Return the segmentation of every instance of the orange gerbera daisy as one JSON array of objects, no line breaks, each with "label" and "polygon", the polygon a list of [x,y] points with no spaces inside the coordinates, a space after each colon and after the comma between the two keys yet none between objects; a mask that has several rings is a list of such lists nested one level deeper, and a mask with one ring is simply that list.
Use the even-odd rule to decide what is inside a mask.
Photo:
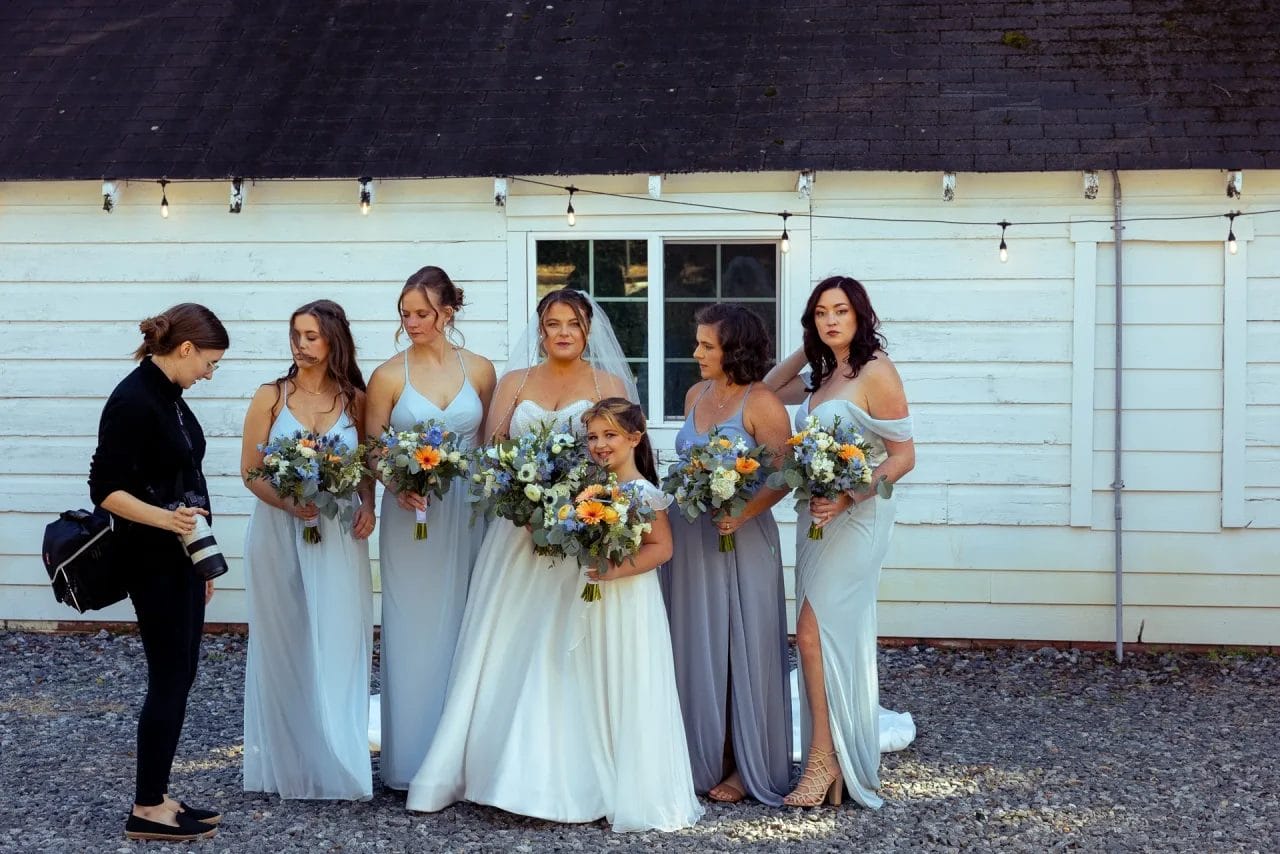
[{"label": "orange gerbera daisy", "polygon": [[580,503],[577,507],[576,512],[577,519],[585,524],[591,525],[598,524],[604,517],[606,508],[602,503],[591,500]]},{"label": "orange gerbera daisy", "polygon": [[342,462],[342,457],[334,454],[327,455],[327,461],[331,463],[338,464]]},{"label": "orange gerbera daisy", "polygon": [[726,449],[731,447],[732,443],[729,439],[725,438],[719,438],[719,446]]},{"label": "orange gerbera daisy", "polygon": [[846,461],[855,460],[865,460],[865,455],[863,451],[855,445],[851,444],[845,444],[840,446],[838,454],[841,460]]},{"label": "orange gerbera daisy", "polygon": [[795,434],[786,441],[786,444],[793,447],[802,444],[808,434],[808,430]]},{"label": "orange gerbera daisy", "polygon": [[430,470],[437,466],[442,460],[442,454],[437,448],[429,446],[425,446],[415,451],[414,458],[423,470]]},{"label": "orange gerbera daisy", "polygon": [[586,500],[595,498],[601,495],[605,492],[605,487],[600,484],[590,484],[579,493],[575,499],[575,504]]},{"label": "orange gerbera daisy", "polygon": [[735,464],[735,468],[739,474],[745,475],[749,475],[753,473],[760,467],[760,463],[756,460],[749,457],[739,457]]},{"label": "orange gerbera daisy", "polygon": [[318,445],[314,439],[304,437],[299,439],[298,444],[299,447],[314,448]]}]

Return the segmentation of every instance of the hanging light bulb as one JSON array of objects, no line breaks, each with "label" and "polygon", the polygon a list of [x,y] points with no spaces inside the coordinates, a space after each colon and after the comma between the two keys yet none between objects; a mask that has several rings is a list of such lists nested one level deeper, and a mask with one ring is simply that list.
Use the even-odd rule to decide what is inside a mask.
[{"label": "hanging light bulb", "polygon": [[359,193],[360,209],[362,214],[367,216],[370,210],[371,206],[373,192],[372,187],[372,178],[368,177],[363,177],[359,179]]},{"label": "hanging light bulb", "polygon": [[162,218],[168,218],[170,211],[165,188],[169,182],[162,178],[159,182],[162,190],[162,199],[160,209]]},{"label": "hanging light bulb", "polygon": [[1008,249],[1005,237],[1005,232],[1011,223],[1002,220],[999,224],[1002,228],[1001,238],[999,246],[999,258],[1002,263],[1007,263],[1008,259]]},{"label": "hanging light bulb", "polygon": [[1229,220],[1229,230],[1227,240],[1227,248],[1230,254],[1234,255],[1238,253],[1238,244],[1237,239],[1234,233],[1234,219],[1240,213],[1237,211],[1226,215]]},{"label": "hanging light bulb", "polygon": [[573,197],[575,192],[577,192],[577,188],[572,185],[566,188],[569,194],[569,200],[566,213],[567,219],[567,224],[572,227],[576,225],[576,215],[573,203]]},{"label": "hanging light bulb", "polygon": [[790,240],[786,222],[792,214],[785,211],[780,214],[783,222],[783,228],[780,243],[780,249],[783,254],[790,252]]}]

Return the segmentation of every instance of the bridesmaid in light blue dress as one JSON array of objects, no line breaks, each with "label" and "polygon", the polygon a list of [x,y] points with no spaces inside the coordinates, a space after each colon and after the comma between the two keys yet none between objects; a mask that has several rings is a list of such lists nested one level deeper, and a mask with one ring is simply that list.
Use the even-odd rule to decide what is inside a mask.
[{"label": "bridesmaid in light blue dress", "polygon": [[[880,808],[878,768],[880,753],[876,604],[880,573],[893,529],[896,501],[883,489],[843,495],[833,500],[813,499],[797,518],[796,602],[798,606],[796,636],[801,659],[802,744],[806,758],[802,779],[785,801],[789,806],[815,807],[827,801],[839,805],[844,788],[860,806]],[[913,469],[915,458],[911,421],[902,383],[886,352],[876,316],[863,286],[852,278],[835,276],[818,283],[803,313],[804,346],[769,373],[767,380],[785,401],[802,403],[795,420],[797,432],[811,413],[828,429],[838,416],[842,424],[854,424],[873,450],[868,456],[876,483],[892,484]],[[825,529],[820,541],[807,537],[811,521]],[[812,370],[807,376],[800,373],[806,361]]]},{"label": "bridesmaid in light blue dress", "polygon": [[[372,593],[367,539],[374,527],[371,481],[363,485],[351,528],[318,514],[314,505],[281,500],[266,481],[245,481],[258,499],[246,535],[244,562],[249,623],[244,712],[244,788],[292,798],[364,800],[372,797],[372,774],[368,743],[368,693],[372,647]],[[337,304],[322,299],[298,309],[290,320],[294,362],[285,376],[258,389],[246,416],[242,449],[242,471],[262,466],[259,443],[305,430],[336,437],[352,449],[360,443],[365,385],[354,358],[355,349],[345,315]],[[320,543],[302,542],[303,525],[319,521]]]},{"label": "bridesmaid in light blue dress", "polygon": [[[481,520],[473,524],[465,483],[459,482],[441,499],[386,490],[381,503],[380,572],[382,585],[381,710],[380,776],[387,787],[404,791],[426,755],[440,718],[471,573],[485,529]],[[449,342],[454,316],[463,304],[462,292],[439,267],[426,267],[414,274],[404,286],[398,302],[402,330],[409,336],[412,345],[379,367],[370,379],[366,424],[370,436],[379,434],[387,425],[401,431],[432,419],[456,435],[465,449],[477,443],[495,381],[491,362]],[[414,540],[415,508],[427,510],[428,539]]]}]

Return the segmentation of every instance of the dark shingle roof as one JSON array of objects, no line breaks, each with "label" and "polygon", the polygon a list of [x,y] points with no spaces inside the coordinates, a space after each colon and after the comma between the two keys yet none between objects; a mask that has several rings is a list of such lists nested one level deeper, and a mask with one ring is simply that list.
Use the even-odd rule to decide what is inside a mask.
[{"label": "dark shingle roof", "polygon": [[0,13],[0,179],[203,177],[415,176],[720,171],[779,169],[1027,171],[1092,168],[1280,168],[1280,10],[1274,0],[953,0],[540,0],[4,0]]}]

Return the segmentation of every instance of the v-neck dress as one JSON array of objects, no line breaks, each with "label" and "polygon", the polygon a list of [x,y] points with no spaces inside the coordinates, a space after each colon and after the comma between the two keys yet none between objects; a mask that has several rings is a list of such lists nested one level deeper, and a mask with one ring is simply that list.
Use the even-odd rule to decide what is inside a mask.
[{"label": "v-neck dress", "polygon": [[[465,483],[456,482],[443,499],[432,498],[427,513],[428,539],[414,540],[415,514],[400,507],[390,490],[382,495],[379,546],[382,605],[380,673],[381,739],[379,772],[385,786],[405,791],[426,754],[439,722],[473,565],[483,538],[484,521],[473,521]],[[455,397],[442,409],[415,389],[410,380],[406,352],[404,388],[390,414],[390,427],[406,431],[416,424],[433,420],[457,435],[464,447],[473,447],[482,428],[483,406],[463,367],[464,382]]]},{"label": "v-neck dress", "polygon": [[[302,542],[302,522],[284,510],[257,501],[246,534],[244,564],[249,626],[244,713],[244,790],[277,793],[283,798],[364,800],[372,797],[372,772],[368,741],[368,700],[372,650],[372,592],[367,540],[356,540],[339,521],[320,515],[321,543]],[[274,439],[305,429],[288,407],[287,393],[269,435]],[[354,448],[359,442],[355,425],[345,409],[328,433]]]},{"label": "v-neck dress", "polygon": [[[718,550],[719,533],[709,513],[692,522],[672,513],[673,557],[659,572],[669,616],[678,685],[695,787],[698,792],[706,792],[721,782],[729,771],[724,762],[726,735],[731,733],[734,760],[748,795],[768,805],[779,806],[790,788],[792,729],[784,583],[778,528],[771,512],[751,518],[735,532],[736,550],[724,553]],[[676,437],[676,449],[706,442],[711,431],[699,432],[695,424],[696,403]],[[716,427],[730,441],[743,438],[749,446],[759,443],[746,431],[742,409]]]}]

